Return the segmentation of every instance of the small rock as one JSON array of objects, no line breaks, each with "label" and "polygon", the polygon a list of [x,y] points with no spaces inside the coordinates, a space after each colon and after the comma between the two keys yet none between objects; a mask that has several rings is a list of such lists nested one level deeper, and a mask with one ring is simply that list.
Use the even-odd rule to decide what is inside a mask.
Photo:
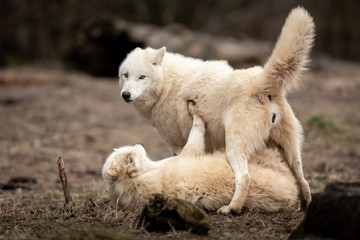
[{"label": "small rock", "polygon": [[37,186],[37,179],[29,177],[12,177],[6,184],[2,185],[1,189],[4,190],[14,190],[19,189],[34,190]]}]

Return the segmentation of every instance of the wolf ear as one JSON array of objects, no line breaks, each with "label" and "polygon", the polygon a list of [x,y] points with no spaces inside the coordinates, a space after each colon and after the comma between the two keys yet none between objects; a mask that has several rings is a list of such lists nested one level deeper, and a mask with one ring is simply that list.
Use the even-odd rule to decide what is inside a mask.
[{"label": "wolf ear", "polygon": [[111,177],[112,177],[113,180],[116,180],[118,176],[119,172],[118,171],[117,166],[112,163],[111,163],[107,170],[108,175]]},{"label": "wolf ear", "polygon": [[166,51],[166,47],[163,47],[155,51],[155,57],[153,63],[153,65],[161,65],[162,61],[163,61],[164,55]]}]

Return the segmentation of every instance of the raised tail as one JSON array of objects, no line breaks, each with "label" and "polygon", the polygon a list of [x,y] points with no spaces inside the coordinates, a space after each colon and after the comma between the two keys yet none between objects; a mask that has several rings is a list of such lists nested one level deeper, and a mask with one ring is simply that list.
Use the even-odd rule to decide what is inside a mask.
[{"label": "raised tail", "polygon": [[266,88],[271,91],[283,88],[287,89],[295,87],[298,85],[299,78],[301,74],[306,68],[308,61],[308,56],[314,41],[314,32],[315,26],[312,18],[306,10],[300,6],[291,11],[282,29],[281,34],[271,55],[264,67],[265,80]]}]

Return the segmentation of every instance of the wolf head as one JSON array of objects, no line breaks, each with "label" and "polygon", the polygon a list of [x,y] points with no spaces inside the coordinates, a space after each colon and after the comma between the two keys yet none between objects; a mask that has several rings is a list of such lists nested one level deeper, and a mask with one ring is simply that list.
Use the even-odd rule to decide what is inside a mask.
[{"label": "wolf head", "polygon": [[142,206],[147,198],[141,197],[143,187],[142,189],[138,184],[138,180],[145,162],[150,160],[146,156],[146,152],[142,144],[137,144],[134,146],[127,146],[116,149],[114,151],[107,159],[103,167],[102,172],[105,188],[111,203],[127,208],[135,208],[138,206]]},{"label": "wolf head", "polygon": [[148,105],[156,101],[161,88],[161,83],[163,76],[162,68],[161,65],[166,51],[165,47],[158,49],[147,48],[145,49],[137,48],[128,54],[128,55],[121,64],[119,70],[119,78],[122,98],[127,102],[142,102],[142,106],[145,102]]},{"label": "wolf head", "polygon": [[137,144],[133,146],[127,146],[116,149],[114,151],[107,159],[103,167],[102,171],[103,179],[106,181],[115,181],[119,179],[122,179],[130,177],[136,177],[141,170],[143,160],[147,159],[146,152],[142,144]]}]

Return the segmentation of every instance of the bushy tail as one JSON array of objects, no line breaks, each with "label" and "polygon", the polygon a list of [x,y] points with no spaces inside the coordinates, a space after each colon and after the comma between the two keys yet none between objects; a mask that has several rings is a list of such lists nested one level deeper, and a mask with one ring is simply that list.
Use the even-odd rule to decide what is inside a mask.
[{"label": "bushy tail", "polygon": [[287,89],[298,86],[297,85],[301,74],[306,68],[309,53],[313,44],[314,36],[315,35],[314,30],[315,26],[312,18],[306,10],[300,6],[291,11],[282,29],[281,34],[271,55],[264,67],[265,81],[266,88],[271,91],[276,91],[283,88]]},{"label": "bushy tail", "polygon": [[250,159],[248,167],[249,167],[249,172],[251,176],[251,184],[245,204],[248,208],[255,208],[261,210],[272,212],[273,211],[278,211],[281,209],[287,209],[295,206],[298,202],[298,190],[296,180],[286,163],[282,161],[282,156],[277,149],[268,148],[261,150]]},{"label": "bushy tail", "polygon": [[298,191],[296,181],[292,175],[288,174],[284,175],[272,169],[266,168],[259,168],[255,170],[251,169],[250,173],[252,180],[247,198],[245,204],[246,207],[250,208],[254,208],[265,211],[269,212],[273,212],[278,211],[282,209],[288,209],[294,207],[298,202]]}]

